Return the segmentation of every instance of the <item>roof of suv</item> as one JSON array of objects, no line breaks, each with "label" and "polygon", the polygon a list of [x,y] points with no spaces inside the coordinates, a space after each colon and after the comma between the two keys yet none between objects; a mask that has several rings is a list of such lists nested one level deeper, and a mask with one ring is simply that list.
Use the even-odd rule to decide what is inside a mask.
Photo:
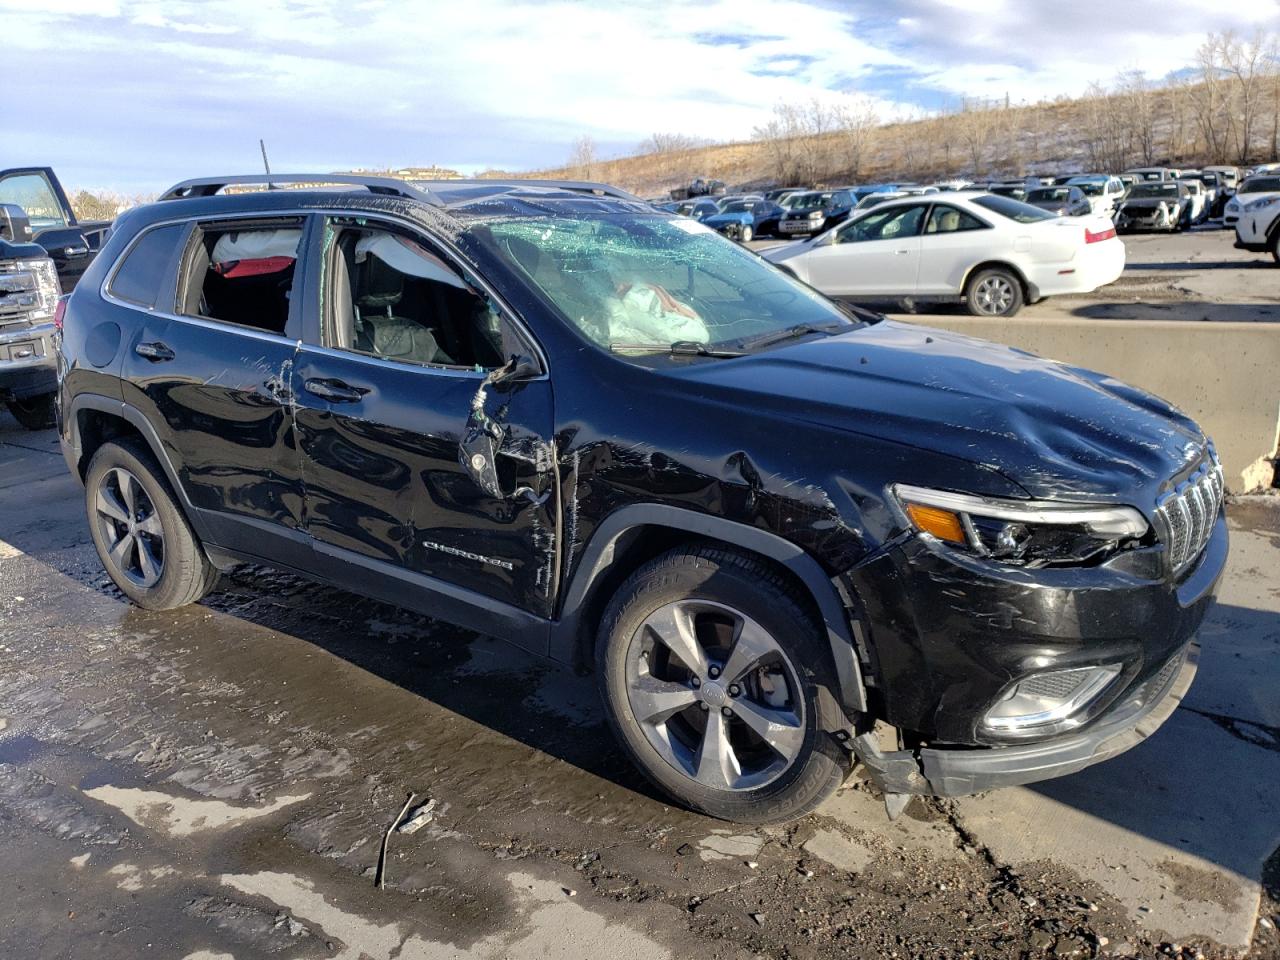
[{"label": "roof of suv", "polygon": [[[404,180],[382,176],[305,174],[262,174],[205,178],[183,181],[163,193],[158,202],[150,207],[156,220],[172,203],[199,204],[199,213],[275,211],[300,208],[374,208],[403,213],[416,212],[419,219],[452,220],[480,217],[565,215],[576,216],[625,212],[656,212],[652,206],[617,187],[588,181],[512,180]],[[229,187],[259,187],[263,189],[232,193],[222,192]]]}]

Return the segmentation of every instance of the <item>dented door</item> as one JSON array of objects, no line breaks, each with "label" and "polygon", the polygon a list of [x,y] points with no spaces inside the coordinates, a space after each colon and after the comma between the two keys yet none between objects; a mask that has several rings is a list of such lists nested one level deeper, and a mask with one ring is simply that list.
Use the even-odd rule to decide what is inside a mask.
[{"label": "dented door", "polygon": [[[447,583],[543,616],[549,615],[556,548],[552,459],[547,442],[551,435],[552,412],[549,380],[492,385],[482,373],[423,367],[302,346],[295,368],[296,421],[305,495],[305,526],[316,541]],[[470,468],[476,449],[464,458],[463,444],[477,407],[490,425],[496,485],[485,483]]]}]

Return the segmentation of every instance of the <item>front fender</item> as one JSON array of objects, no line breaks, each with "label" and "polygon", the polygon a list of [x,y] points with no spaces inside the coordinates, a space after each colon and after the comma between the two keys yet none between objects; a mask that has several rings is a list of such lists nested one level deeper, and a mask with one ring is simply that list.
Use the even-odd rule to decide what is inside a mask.
[{"label": "front fender", "polygon": [[867,698],[857,651],[863,639],[860,624],[850,618],[837,584],[828,577],[816,559],[795,544],[775,534],[719,517],[664,504],[631,504],[613,512],[601,522],[588,543],[567,587],[560,619],[552,624],[550,651],[553,658],[568,663],[573,662],[585,610],[593,589],[614,559],[616,545],[626,531],[642,527],[663,527],[716,540],[769,558],[790,570],[808,590],[821,616],[837,674],[839,702],[849,716],[867,711]]}]

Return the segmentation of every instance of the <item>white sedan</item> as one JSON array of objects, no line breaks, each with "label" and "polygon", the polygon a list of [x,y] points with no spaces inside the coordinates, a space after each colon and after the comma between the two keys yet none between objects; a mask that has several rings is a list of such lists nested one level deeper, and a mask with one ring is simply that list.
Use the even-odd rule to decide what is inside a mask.
[{"label": "white sedan", "polygon": [[1110,220],[1104,217],[1061,218],[1016,200],[979,191],[967,191],[888,201],[818,236],[765,250],[762,255],[829,296],[850,300],[902,299],[964,302],[973,315],[1011,317],[1025,304],[1053,295],[1089,292],[1116,280],[1125,268],[1125,249]]}]

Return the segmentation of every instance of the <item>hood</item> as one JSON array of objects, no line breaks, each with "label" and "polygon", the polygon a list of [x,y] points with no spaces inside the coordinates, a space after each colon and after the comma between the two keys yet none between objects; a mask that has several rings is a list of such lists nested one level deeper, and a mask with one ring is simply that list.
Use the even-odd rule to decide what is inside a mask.
[{"label": "hood", "polygon": [[1167,205],[1171,204],[1176,205],[1180,204],[1184,198],[1174,197],[1167,197],[1163,198],[1138,198],[1124,201],[1121,205],[1120,209],[1143,210],[1156,208],[1163,204]]},{"label": "hood", "polygon": [[818,234],[809,238],[797,239],[766,248],[760,252],[760,256],[767,261],[775,263],[781,263],[794,257],[814,247],[824,234]]},{"label": "hood", "polygon": [[[1016,349],[939,330],[885,321],[847,333],[733,360],[696,364],[683,375],[711,386],[731,387],[743,409],[766,409],[828,427],[940,453],[994,469],[1035,498],[1126,503],[1150,512],[1163,485],[1202,453],[1206,441],[1195,423],[1164,401],[1106,376],[1042,359]],[[903,477],[902,482],[919,482],[919,478]]]},{"label": "hood", "polygon": [[721,213],[708,216],[702,219],[702,223],[711,225],[735,223],[745,224],[751,223],[753,219],[751,213],[747,212],[733,212],[729,213]]}]

